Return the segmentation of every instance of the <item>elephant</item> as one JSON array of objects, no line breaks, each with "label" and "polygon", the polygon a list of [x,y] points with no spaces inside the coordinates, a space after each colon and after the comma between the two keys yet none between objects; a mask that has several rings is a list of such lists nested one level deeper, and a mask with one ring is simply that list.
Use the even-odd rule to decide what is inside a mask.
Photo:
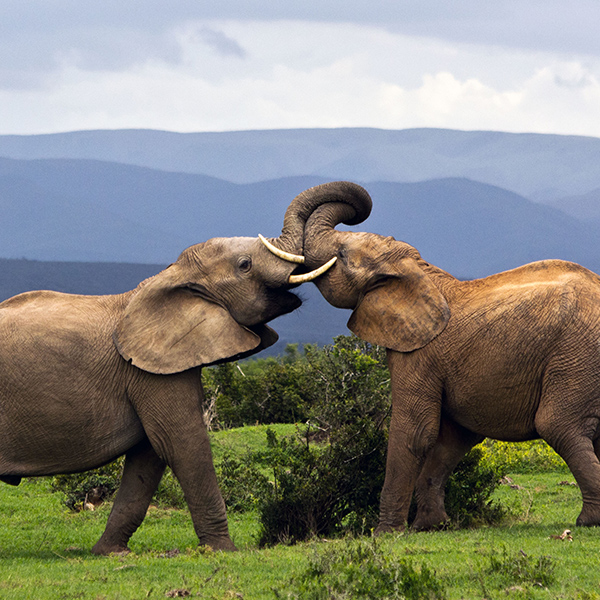
[{"label": "elephant", "polygon": [[[426,261],[414,247],[404,242],[372,233],[335,230],[337,224],[365,220],[373,205],[365,189],[342,181],[324,184],[328,189],[310,188],[290,204],[297,250],[304,254],[306,267],[313,268],[333,259],[335,264],[314,282],[325,299],[333,306],[352,310],[347,327],[363,340],[386,348],[391,381],[392,403],[385,480],[381,494],[378,533],[405,529],[413,494],[417,505],[414,529],[434,529],[448,520],[444,505],[444,490],[448,477],[466,453],[485,438],[516,442],[542,438],[564,459],[580,487],[583,503],[576,525],[600,526],[600,276],[578,264],[559,260],[544,260],[479,279],[462,281]],[[316,206],[315,198],[329,195],[330,202]]]},{"label": "elephant", "polygon": [[141,523],[167,464],[171,467],[182,488],[199,543],[217,550],[236,550],[228,531],[226,509],[218,486],[202,410],[201,367],[249,356],[273,344],[279,336],[265,323],[300,306],[301,301],[292,289],[320,273],[296,274],[304,258],[285,252],[276,257],[264,246],[271,241],[252,237],[214,238],[185,249],[174,263],[128,292],[115,295],[91,296],[45,291],[26,292],[0,303],[0,481],[17,486],[22,478],[79,472],[98,467],[125,454],[124,474],[103,534],[91,551],[99,555],[127,552],[129,539]]}]

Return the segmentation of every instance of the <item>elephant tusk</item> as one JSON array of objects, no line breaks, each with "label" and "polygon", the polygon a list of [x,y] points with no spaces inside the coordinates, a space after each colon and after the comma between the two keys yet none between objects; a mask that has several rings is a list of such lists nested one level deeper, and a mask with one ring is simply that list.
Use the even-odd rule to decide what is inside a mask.
[{"label": "elephant tusk", "polygon": [[294,284],[299,284],[312,281],[322,274],[326,272],[336,261],[338,257],[333,257],[326,263],[320,267],[308,273],[303,274],[299,275],[290,275],[287,283]]},{"label": "elephant tusk", "polygon": [[257,235],[261,241],[267,248],[271,252],[275,255],[282,259],[287,261],[296,263],[303,264],[305,259],[304,256],[294,254],[286,252],[276,247],[268,241],[265,237],[260,234]]}]

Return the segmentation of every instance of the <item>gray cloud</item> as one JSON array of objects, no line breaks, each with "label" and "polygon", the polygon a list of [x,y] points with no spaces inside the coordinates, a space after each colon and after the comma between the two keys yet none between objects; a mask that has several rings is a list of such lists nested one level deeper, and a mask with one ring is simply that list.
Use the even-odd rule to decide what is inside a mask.
[{"label": "gray cloud", "polygon": [[167,5],[163,0],[105,0],[85,3],[80,0],[4,0],[0,5],[0,86],[6,88],[24,88],[47,85],[65,64],[85,70],[125,70],[132,66],[153,60],[176,64],[181,60],[181,50],[174,31],[196,21],[199,34],[203,42],[222,55],[243,58],[246,50],[206,20],[233,20],[244,21],[288,19],[293,20],[370,24],[395,32],[457,42],[556,52],[565,55],[579,54],[600,56],[600,38],[597,34],[597,25],[600,21],[600,2],[596,0],[574,0],[568,3],[563,0],[499,0],[489,4],[476,0],[396,0],[306,0],[302,2],[283,2],[279,0],[221,0],[217,2],[200,2],[196,0],[175,0]]},{"label": "gray cloud", "polygon": [[0,86],[7,88],[26,88],[44,84],[51,81],[53,73],[66,66],[72,66],[87,71],[110,70],[124,70],[136,64],[141,64],[154,59],[173,64],[180,60],[180,49],[177,40],[167,32],[119,27],[107,28],[79,26],[57,31],[20,30],[7,34],[0,32]]},{"label": "gray cloud", "polygon": [[220,54],[224,56],[234,56],[240,58],[244,58],[246,55],[246,51],[233,39],[229,37],[223,32],[206,27],[202,27],[197,33],[197,37],[206,44],[215,50]]},{"label": "gray cloud", "polygon": [[221,0],[217,2],[200,2],[196,0],[175,0],[167,5],[161,0],[105,0],[101,2],[83,3],[79,0],[4,0],[0,9],[0,31],[3,35],[52,32],[59,38],[69,30],[94,30],[98,33],[109,30],[126,32],[135,31],[156,34],[188,21],[210,19],[263,20],[283,19],[336,22],[340,21],[385,26],[401,32],[447,39],[551,50],[600,53],[600,42],[597,35],[597,25],[600,20],[600,3],[596,0],[573,0],[567,3],[561,0],[497,0],[492,3],[475,0],[379,0],[362,0],[306,0],[302,2],[283,2],[279,0]]}]

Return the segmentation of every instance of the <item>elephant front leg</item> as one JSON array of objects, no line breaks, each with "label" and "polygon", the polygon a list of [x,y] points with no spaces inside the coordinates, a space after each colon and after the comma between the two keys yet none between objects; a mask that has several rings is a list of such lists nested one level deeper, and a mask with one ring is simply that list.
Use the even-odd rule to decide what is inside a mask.
[{"label": "elephant front leg", "polygon": [[172,468],[181,485],[191,516],[195,531],[198,537],[199,545],[207,545],[214,550],[235,551],[235,546],[229,535],[227,517],[225,504],[219,489],[213,464],[208,435],[202,422],[202,428],[198,433],[192,447],[187,449],[184,456],[173,456]]},{"label": "elephant front leg", "polygon": [[472,447],[483,440],[483,436],[478,435],[464,428],[448,418],[442,417],[438,439],[426,458],[415,488],[415,496],[417,503],[417,513],[412,528],[419,530],[428,530],[437,528],[449,519],[444,504],[445,496],[445,487],[450,475],[463,457]]},{"label": "elephant front leg", "polygon": [[158,486],[165,469],[165,464],[158,456],[148,441],[145,440],[127,452],[122,480],[109,517],[106,528],[100,539],[92,549],[93,554],[106,555],[111,553],[128,552],[128,541],[144,519],[152,497]]},{"label": "elephant front leg", "polygon": [[421,402],[403,400],[400,404],[394,399],[390,427],[385,480],[381,495],[380,508],[380,520],[375,532],[377,534],[402,529],[407,525],[408,514],[416,482],[422,468],[426,455],[433,446],[438,436],[440,421],[440,402],[423,406]]},{"label": "elephant front leg", "polygon": [[[136,409],[150,441],[156,452],[173,471],[181,486],[200,545],[206,545],[215,550],[237,550],[229,535],[225,503],[220,492],[213,463],[208,434],[204,422],[201,407],[199,372],[190,371],[174,376],[162,376],[148,379],[149,386],[148,390],[137,391],[133,397]],[[153,386],[154,381],[159,385]]]}]

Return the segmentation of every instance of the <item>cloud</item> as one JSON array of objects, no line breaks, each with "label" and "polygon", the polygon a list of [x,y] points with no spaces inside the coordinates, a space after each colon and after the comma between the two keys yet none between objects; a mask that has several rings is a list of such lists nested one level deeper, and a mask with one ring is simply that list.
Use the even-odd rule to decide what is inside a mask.
[{"label": "cloud", "polygon": [[254,21],[295,21],[333,23],[349,23],[386,28],[397,33],[479,44],[488,44],[532,50],[586,53],[600,55],[600,39],[597,33],[597,24],[600,20],[600,3],[596,0],[577,0],[567,3],[561,0],[496,0],[492,3],[473,0],[374,0],[367,2],[360,0],[305,0],[301,2],[283,2],[279,0],[221,0],[217,2],[199,2],[195,0],[176,0],[167,5],[161,0],[106,0],[82,3],[78,0],[4,0],[0,8],[0,34],[15,38],[21,35],[32,40],[41,33],[52,32],[57,44],[70,32],[84,30],[101,34],[110,30],[126,35],[134,31],[157,36],[190,22],[212,20],[249,22]]},{"label": "cloud", "polygon": [[212,29],[209,27],[201,27],[196,34],[198,38],[219,53],[226,56],[235,56],[239,58],[244,58],[246,54],[245,50],[233,39],[227,36],[224,32]]},{"label": "cloud", "polygon": [[[97,26],[107,26],[105,35],[83,43],[91,34],[83,30],[51,54],[50,43],[40,33],[40,56],[25,69],[4,70],[4,90],[0,82],[0,133],[30,133],[103,128],[149,128],[192,131],[310,127],[349,127],[358,126],[388,128],[434,127],[575,133],[600,136],[597,120],[600,61],[593,57],[501,49],[495,46],[451,42],[424,36],[401,34],[382,27],[330,22],[219,20],[184,21],[167,29],[147,25],[144,35],[132,35],[127,43],[100,19]],[[11,86],[5,83],[9,74],[16,79]]]}]

